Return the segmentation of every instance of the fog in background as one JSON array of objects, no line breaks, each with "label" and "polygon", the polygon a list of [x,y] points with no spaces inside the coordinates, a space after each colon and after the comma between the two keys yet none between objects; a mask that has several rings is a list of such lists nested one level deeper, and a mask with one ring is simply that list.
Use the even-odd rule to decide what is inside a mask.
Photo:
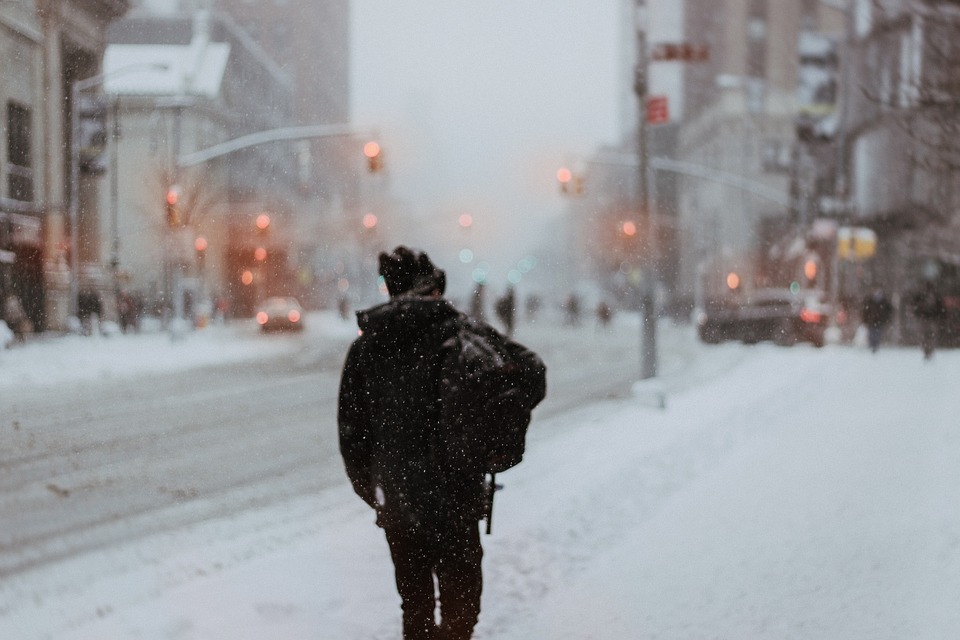
[{"label": "fog in background", "polygon": [[[461,244],[470,245],[479,259],[490,263],[489,283],[496,289],[506,285],[506,271],[527,253],[561,241],[560,215],[564,207],[555,180],[556,169],[576,156],[585,157],[599,143],[614,143],[620,134],[618,64],[620,2],[616,0],[568,0],[552,4],[536,0],[495,0],[479,3],[452,3],[445,0],[422,0],[416,3],[392,3],[375,0],[356,0],[352,6],[352,99],[354,123],[360,128],[377,128],[385,151],[390,191],[409,215],[423,220],[414,237],[395,238],[427,248],[451,271],[466,270],[456,257]],[[467,232],[456,221],[463,211],[472,214],[475,225]],[[451,273],[451,283],[458,283],[457,273]]]}]

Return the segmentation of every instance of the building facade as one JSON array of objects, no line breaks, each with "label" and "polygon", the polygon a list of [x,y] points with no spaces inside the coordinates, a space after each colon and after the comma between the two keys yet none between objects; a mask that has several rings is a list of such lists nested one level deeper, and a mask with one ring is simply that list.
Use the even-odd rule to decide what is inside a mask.
[{"label": "building facade", "polygon": [[701,294],[708,297],[727,294],[727,274],[736,273],[744,288],[786,285],[777,274],[766,272],[762,266],[773,244],[784,234],[784,222],[795,225],[811,224],[813,215],[798,208],[797,150],[796,124],[800,108],[798,89],[802,32],[843,34],[843,12],[818,1],[768,0],[688,0],[685,15],[687,41],[708,47],[708,59],[685,68],[685,118],[680,135],[679,158],[713,172],[708,176],[683,176],[680,207],[680,258],[677,295],[692,301]]},{"label": "building facade", "polygon": [[[247,315],[267,295],[294,293],[290,248],[301,234],[302,213],[314,205],[303,191],[296,156],[285,143],[262,144],[201,160],[191,160],[191,155],[253,133],[278,129],[295,124],[293,80],[229,16],[204,10],[163,14],[133,12],[111,29],[107,60],[119,73],[104,88],[117,99],[117,116],[120,126],[117,167],[118,189],[102,200],[103,207],[116,207],[116,221],[101,226],[100,238],[113,238],[118,247],[101,253],[101,264],[115,264],[113,287],[143,299],[147,307],[162,313],[207,313],[215,300],[224,301],[234,313]],[[120,75],[119,69],[131,60],[161,68]],[[265,214],[271,223],[261,230],[255,221]],[[176,199],[173,213],[167,197]]]},{"label": "building facade", "polygon": [[895,334],[907,341],[917,340],[916,322],[909,310],[909,296],[925,281],[932,281],[950,303],[951,342],[956,342],[960,320],[960,184],[956,178],[960,165],[960,144],[955,130],[960,107],[960,75],[955,62],[960,51],[960,11],[954,2],[889,0],[878,3],[856,0],[851,28],[852,72],[861,90],[852,92],[848,123],[847,150],[849,157],[849,205],[845,216],[849,224],[872,229],[877,235],[876,255],[866,263],[849,265],[842,282],[850,293],[860,286],[881,286],[890,293],[898,310]]},{"label": "building facade", "polygon": [[[75,220],[70,220],[70,184],[71,114],[75,108],[70,89],[76,82],[96,76],[100,72],[107,25],[128,11],[128,0],[28,0],[0,5],[0,43],[7,65],[0,81],[0,97],[4,111],[0,129],[0,294],[17,296],[34,330],[66,330],[71,309],[71,290],[88,275],[82,267],[90,261],[93,249],[83,240],[74,247],[69,239],[74,235],[85,240],[96,220],[97,181],[83,180],[77,190],[79,204]],[[71,234],[70,224],[77,225],[79,233]],[[81,265],[72,271],[71,262]]]}]

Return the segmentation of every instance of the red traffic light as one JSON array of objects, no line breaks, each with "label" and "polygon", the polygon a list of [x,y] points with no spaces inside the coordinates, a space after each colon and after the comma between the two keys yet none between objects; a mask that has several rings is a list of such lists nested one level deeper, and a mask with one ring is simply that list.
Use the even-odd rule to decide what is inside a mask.
[{"label": "red traffic light", "polygon": [[381,146],[376,141],[368,141],[363,148],[363,152],[367,159],[368,163],[368,169],[371,173],[375,173],[379,171],[383,168],[383,158]]},{"label": "red traffic light", "polygon": [[169,227],[174,228],[181,226],[181,219],[178,205],[180,194],[179,187],[173,186],[166,191],[165,198],[165,208],[166,222]]}]

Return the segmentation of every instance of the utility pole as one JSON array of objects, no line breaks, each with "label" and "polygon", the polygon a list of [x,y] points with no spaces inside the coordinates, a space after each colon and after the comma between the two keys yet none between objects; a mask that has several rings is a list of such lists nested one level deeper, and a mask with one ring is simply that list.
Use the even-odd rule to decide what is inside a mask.
[{"label": "utility pole", "polygon": [[634,75],[634,88],[638,103],[637,142],[638,172],[638,203],[646,234],[646,256],[641,256],[641,263],[645,263],[641,286],[641,316],[640,379],[645,380],[657,377],[657,334],[656,287],[658,276],[658,248],[657,235],[659,231],[649,206],[648,162],[647,100],[648,86],[647,29],[648,14],[646,0],[636,0],[636,65]]}]

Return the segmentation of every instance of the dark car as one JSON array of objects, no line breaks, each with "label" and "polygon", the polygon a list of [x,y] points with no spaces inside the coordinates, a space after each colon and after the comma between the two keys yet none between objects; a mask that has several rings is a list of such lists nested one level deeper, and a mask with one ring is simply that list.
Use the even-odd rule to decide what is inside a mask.
[{"label": "dark car", "polygon": [[304,311],[295,297],[270,297],[257,310],[255,318],[262,331],[299,331],[303,329],[303,321]]},{"label": "dark car", "polygon": [[800,342],[808,342],[818,347],[824,346],[829,317],[829,309],[817,292],[794,292],[788,289],[762,289],[740,296],[734,296],[710,302],[698,316],[698,330],[700,339],[706,343],[715,344],[728,340],[735,340],[750,344],[768,340],[783,345],[791,345]]}]

